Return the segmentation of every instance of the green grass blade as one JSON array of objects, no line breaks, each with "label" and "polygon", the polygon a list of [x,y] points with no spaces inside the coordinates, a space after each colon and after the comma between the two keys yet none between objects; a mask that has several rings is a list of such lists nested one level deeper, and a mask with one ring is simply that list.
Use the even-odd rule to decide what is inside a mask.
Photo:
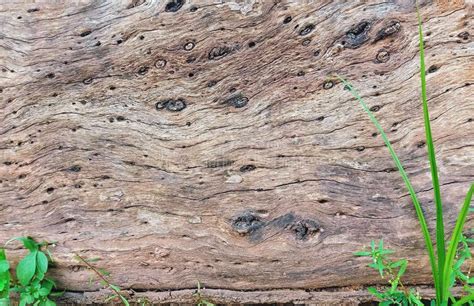
[{"label": "green grass blade", "polygon": [[[436,239],[439,279],[439,287],[441,291],[446,285],[443,283],[445,278],[443,274],[444,272],[444,266],[446,253],[445,242],[444,224],[443,217],[443,212],[439,180],[435,152],[430,123],[429,111],[428,109],[426,87],[426,72],[424,54],[424,47],[421,17],[417,8],[419,36],[420,66],[421,90],[426,140],[428,154],[430,166],[436,211]],[[447,302],[447,298],[441,294],[440,299]]]},{"label": "green grass blade", "polygon": [[469,212],[469,208],[474,190],[474,184],[471,184],[467,194],[463,205],[458,216],[452,236],[450,242],[445,263],[444,270],[444,278],[443,282],[445,285],[443,295],[444,297],[448,297],[449,293],[449,279],[452,273],[453,268],[453,264],[456,253],[466,219]]},{"label": "green grass blade", "polygon": [[[438,270],[436,264],[436,258],[434,252],[433,246],[428,228],[422,209],[412,185],[405,171],[388,138],[383,129],[373,114],[358,93],[349,82],[339,76],[337,76],[346,87],[359,102],[362,107],[378,130],[394,161],[407,188],[414,206],[421,228],[429,258],[436,292],[438,293]],[[439,300],[438,295],[436,300]]]},{"label": "green grass blade", "polygon": [[453,306],[458,306],[458,305],[460,306],[467,305],[468,302],[473,301],[474,301],[474,294],[469,294],[471,295],[468,295],[462,298],[458,301],[455,303],[453,303]]}]

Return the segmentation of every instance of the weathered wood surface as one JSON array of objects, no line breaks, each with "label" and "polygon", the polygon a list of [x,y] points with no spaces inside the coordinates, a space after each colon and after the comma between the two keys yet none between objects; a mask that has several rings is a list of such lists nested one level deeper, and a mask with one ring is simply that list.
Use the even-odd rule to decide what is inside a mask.
[{"label": "weathered wood surface", "polygon": [[[321,305],[326,306],[330,305],[339,306],[372,305],[373,301],[373,296],[364,288],[337,288],[330,290],[322,290],[318,291],[281,289],[268,291],[234,291],[222,289],[205,289],[200,291],[201,298],[223,304],[248,304],[257,303],[279,305],[286,303],[290,303],[300,305]],[[161,303],[165,302],[174,303],[179,303],[196,304],[197,298],[197,294],[196,290],[186,289],[166,292],[129,292],[131,298],[145,300],[150,303]],[[60,298],[59,302],[62,304],[74,304],[78,302],[85,304],[100,303],[106,299],[111,293],[107,290],[90,292],[69,292]],[[435,297],[434,289],[423,286],[417,286],[414,289],[427,299]],[[458,294],[462,293],[462,288],[457,287],[452,290],[453,294]],[[386,290],[382,286],[379,290]]]},{"label": "weathered wood surface", "polygon": [[[183,6],[163,1],[137,0],[111,1],[75,1],[64,4],[49,2],[3,1],[0,5],[0,160],[0,240],[27,234],[56,242],[54,276],[62,287],[77,291],[99,289],[88,284],[90,273],[73,260],[73,252],[103,259],[96,264],[110,271],[117,285],[138,290],[195,289],[198,280],[209,288],[236,290],[311,289],[380,283],[377,275],[365,268],[365,261],[351,255],[372,239],[384,238],[387,245],[411,260],[406,282],[421,284],[431,282],[416,217],[409,198],[379,135],[352,97],[332,76],[336,73],[348,77],[360,91],[386,129],[410,175],[432,224],[433,206],[419,97],[417,28],[414,1],[241,1],[219,4],[212,1],[183,1]],[[422,6],[427,48],[429,99],[446,210],[450,227],[474,173],[474,51],[473,4],[461,1],[432,1]],[[9,252],[15,258],[20,249]]]}]

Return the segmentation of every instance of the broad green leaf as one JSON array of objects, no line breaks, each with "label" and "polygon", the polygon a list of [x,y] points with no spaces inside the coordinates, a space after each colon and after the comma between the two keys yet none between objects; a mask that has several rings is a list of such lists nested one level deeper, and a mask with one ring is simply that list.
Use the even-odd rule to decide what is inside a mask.
[{"label": "broad green leaf", "polygon": [[38,251],[37,254],[36,258],[37,262],[37,267],[38,275],[42,277],[38,277],[41,279],[43,278],[45,273],[47,272],[48,266],[48,261],[47,257],[44,252]]},{"label": "broad green leaf", "polygon": [[40,296],[45,297],[49,295],[50,292],[51,291],[46,288],[43,287],[39,289],[38,293]]},{"label": "broad green leaf", "polygon": [[34,239],[30,237],[19,237],[15,239],[18,240],[22,242],[25,248],[26,248],[32,252],[38,250],[38,245]]},{"label": "broad green leaf", "polygon": [[35,251],[30,253],[21,260],[18,264],[16,268],[16,274],[19,281],[23,286],[26,286],[31,280],[35,273],[36,267],[36,259],[37,251]]},{"label": "broad green leaf", "polygon": [[56,287],[56,284],[52,279],[48,278],[44,278],[44,282],[48,282],[52,284],[53,287]]},{"label": "broad green leaf", "polygon": [[0,278],[0,297],[2,297],[2,294],[5,289],[9,289],[9,279],[6,277],[2,277],[4,278]]},{"label": "broad green leaf", "polygon": [[5,250],[0,248],[0,306],[1,306],[1,302],[2,300],[6,303],[5,301],[8,301],[10,288],[10,278],[9,263],[6,259],[6,257]]},{"label": "broad green leaf", "polygon": [[0,273],[8,272],[10,268],[9,262],[6,260],[0,260]]},{"label": "broad green leaf", "polygon": [[8,298],[0,298],[0,306],[10,306],[10,299]]},{"label": "broad green leaf", "polygon": [[27,293],[22,293],[20,296],[20,301],[24,301],[25,303],[30,304],[34,302],[34,298],[31,294]]},{"label": "broad green leaf", "polygon": [[45,302],[45,306],[56,306],[56,303],[54,301],[47,299]]},{"label": "broad green leaf", "polygon": [[38,291],[41,296],[48,296],[50,294],[53,287],[53,284],[51,282],[45,281],[43,283],[42,281],[42,286]]}]

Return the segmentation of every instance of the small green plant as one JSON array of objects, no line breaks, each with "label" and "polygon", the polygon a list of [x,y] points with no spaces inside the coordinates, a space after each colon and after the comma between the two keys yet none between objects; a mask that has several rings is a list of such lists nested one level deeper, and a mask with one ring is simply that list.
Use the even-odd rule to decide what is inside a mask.
[{"label": "small green plant", "polygon": [[[453,266],[453,272],[451,275],[449,286],[453,287],[456,281],[463,285],[463,289],[467,296],[474,294],[474,290],[471,286],[474,282],[474,277],[470,276],[472,267],[470,265],[467,273],[462,272],[460,268],[464,265],[467,260],[471,260],[472,258],[470,247],[474,242],[474,239],[468,238],[462,234],[456,256],[456,261]],[[474,302],[470,301],[466,301],[466,305],[474,306]]]},{"label": "small green plant", "polygon": [[216,306],[213,303],[208,301],[202,297],[201,286],[200,282],[198,281],[197,285],[197,289],[195,295],[194,293],[196,300],[196,305],[199,306]]},{"label": "small green plant", "polygon": [[20,237],[9,240],[6,244],[14,240],[18,240],[22,242],[24,246],[30,252],[23,258],[22,258],[16,267],[16,278],[12,278],[10,271],[10,265],[7,259],[4,248],[0,248],[0,306],[6,306],[10,304],[10,293],[17,293],[19,297],[19,306],[31,304],[41,306],[53,306],[57,304],[49,298],[63,294],[60,292],[51,292],[56,285],[53,281],[45,276],[47,272],[49,264],[52,259],[46,247],[50,244],[46,242],[39,243],[30,237]]},{"label": "small green plant", "polygon": [[153,305],[153,303],[146,297],[139,297],[136,302],[140,305],[142,306]]},{"label": "small green plant", "polygon": [[[99,278],[99,283],[106,288],[111,289],[112,293],[105,301],[105,304],[113,300],[119,299],[125,306],[129,306],[128,300],[123,296],[121,292],[121,288],[116,285],[112,284],[107,278],[110,274],[110,273],[102,269],[94,267],[91,263],[100,259],[96,258],[86,259],[79,255],[80,254],[75,254],[76,259],[80,262],[86,265],[89,270],[93,271],[95,275]],[[92,283],[93,278],[89,279]]]},{"label": "small green plant", "polygon": [[357,256],[371,257],[372,261],[368,266],[378,271],[382,278],[387,278],[390,286],[388,289],[382,292],[373,287],[368,288],[369,292],[381,301],[380,305],[384,306],[395,305],[411,305],[424,306],[419,295],[415,290],[405,288],[401,280],[401,278],[405,273],[408,263],[406,259],[393,261],[387,256],[394,253],[392,250],[384,249],[383,240],[380,240],[377,247],[374,241],[371,242],[370,251],[360,251],[353,254]]},{"label": "small green plant", "polygon": [[352,86],[348,81],[338,76],[339,79],[358,101],[378,130],[394,161],[409,192],[412,201],[419,221],[430,263],[436,295],[436,299],[432,303],[432,305],[441,306],[447,306],[449,301],[453,305],[467,305],[474,300],[474,294],[471,289],[467,289],[468,295],[458,300],[451,294],[450,289],[454,284],[456,279],[462,278],[459,265],[465,261],[467,255],[463,255],[465,260],[460,262],[461,256],[455,264],[454,260],[458,251],[458,246],[461,241],[462,244],[462,232],[469,209],[474,189],[474,184],[471,184],[464,201],[457,219],[448,247],[446,249],[443,212],[437,166],[434,147],[434,143],[432,137],[427,99],[426,86],[426,72],[424,56],[424,48],[421,18],[418,12],[418,19],[420,62],[421,96],[423,111],[426,141],[435,201],[436,215],[436,228],[435,232],[436,246],[436,253],[422,208],[412,185],[399,159],[382,127],[356,90]]}]

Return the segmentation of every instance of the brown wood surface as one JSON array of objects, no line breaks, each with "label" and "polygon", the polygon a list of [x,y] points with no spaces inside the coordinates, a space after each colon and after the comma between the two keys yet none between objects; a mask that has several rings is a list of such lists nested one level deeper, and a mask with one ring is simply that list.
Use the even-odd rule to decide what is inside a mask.
[{"label": "brown wood surface", "polygon": [[[234,290],[311,289],[380,284],[379,276],[364,266],[368,262],[351,254],[374,239],[384,238],[387,246],[396,250],[396,256],[410,258],[406,283],[430,284],[429,268],[416,216],[406,190],[376,130],[347,90],[333,76],[337,73],[351,80],[384,126],[412,180],[432,228],[434,213],[420,101],[417,26],[414,1],[161,1],[151,0],[39,2],[9,0],[0,2],[0,242],[22,234],[56,242],[53,276],[68,291],[99,290],[97,285],[88,286],[90,272],[72,258],[75,251],[86,257],[101,257],[96,265],[109,270],[116,285],[141,291],[193,289],[199,281],[209,288]],[[452,228],[458,208],[474,175],[474,9],[469,1],[424,1],[422,9],[426,39],[428,95],[438,159],[448,231]],[[17,258],[23,251],[14,243],[9,248],[10,258]]]},{"label": "brown wood surface", "polygon": [[[130,291],[123,294],[136,300],[155,304],[166,302],[170,303],[189,304],[195,304],[199,299],[210,300],[214,302],[229,305],[260,303],[279,305],[289,305],[285,303],[303,305],[348,306],[363,305],[370,306],[373,301],[373,296],[364,288],[338,288],[330,290],[295,290],[283,289],[267,291],[236,291],[221,289],[204,289],[199,291],[187,289],[183,290],[165,291],[158,292],[156,291],[136,292]],[[79,303],[83,304],[100,303],[104,301],[110,295],[110,291],[106,290],[90,292],[68,292],[58,300],[60,304],[74,304]],[[413,288],[425,298],[434,298],[435,294],[433,289],[425,286],[418,286]],[[458,294],[462,292],[462,288],[457,287],[452,290],[453,294]],[[379,290],[385,290],[388,288],[380,287]]]}]

